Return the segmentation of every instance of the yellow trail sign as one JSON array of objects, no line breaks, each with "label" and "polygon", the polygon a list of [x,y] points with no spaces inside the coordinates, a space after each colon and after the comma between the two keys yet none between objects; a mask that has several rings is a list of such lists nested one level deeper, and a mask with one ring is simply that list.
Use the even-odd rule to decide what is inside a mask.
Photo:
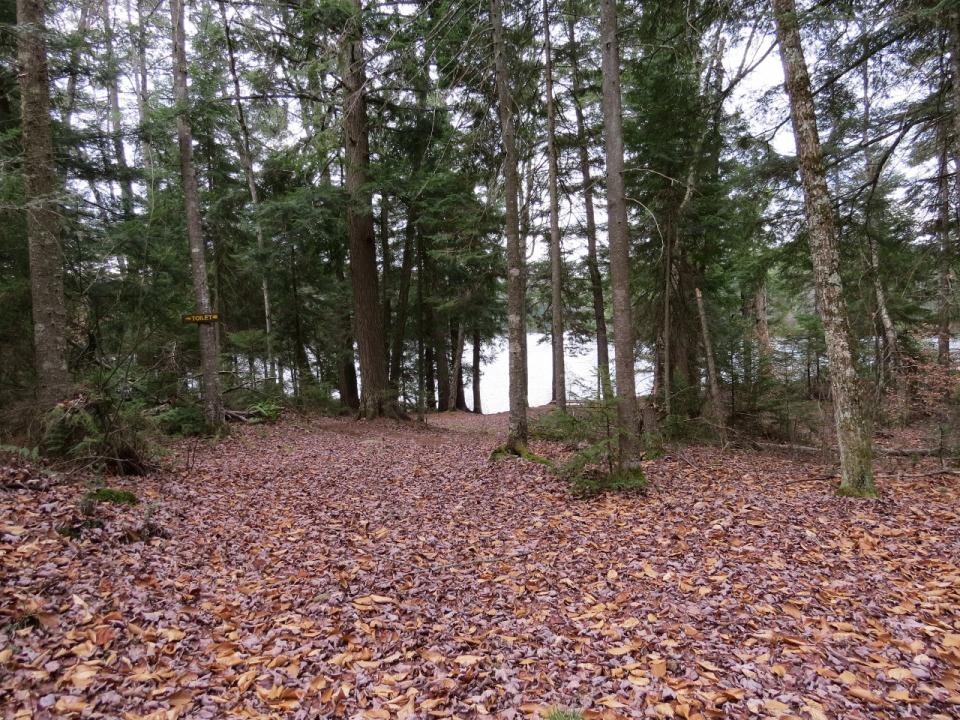
[{"label": "yellow trail sign", "polygon": [[183,323],[210,323],[219,321],[219,313],[196,313],[192,314],[186,314],[182,316]]}]

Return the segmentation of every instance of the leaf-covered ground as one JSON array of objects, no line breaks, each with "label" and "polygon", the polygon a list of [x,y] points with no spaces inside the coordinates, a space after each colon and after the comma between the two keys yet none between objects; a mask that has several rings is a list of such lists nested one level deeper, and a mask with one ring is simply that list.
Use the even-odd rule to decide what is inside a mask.
[{"label": "leaf-covered ground", "polygon": [[[822,468],[757,454],[691,449],[646,465],[653,485],[646,495],[576,500],[540,465],[518,460],[487,462],[503,419],[456,416],[425,429],[395,424],[297,420],[242,430],[216,446],[183,444],[167,469],[148,478],[113,482],[138,493],[139,506],[97,505],[104,529],[88,528],[72,539],[55,530],[78,523],[82,485],[33,486],[25,471],[7,469],[0,495],[0,623],[0,706],[4,718],[83,717],[127,718],[528,717],[555,706],[582,708],[587,717],[778,717],[829,718],[960,717],[960,482],[953,476],[882,478],[883,498],[876,503],[836,498]],[[140,539],[145,519],[168,536]]]}]

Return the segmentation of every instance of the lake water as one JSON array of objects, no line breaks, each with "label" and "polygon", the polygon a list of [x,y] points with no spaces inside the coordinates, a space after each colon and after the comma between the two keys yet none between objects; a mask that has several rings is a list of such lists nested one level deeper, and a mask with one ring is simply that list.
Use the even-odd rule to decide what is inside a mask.
[{"label": "lake water", "polygon": [[[494,355],[481,363],[481,400],[483,412],[488,414],[507,411],[509,407],[509,359],[506,339],[502,338],[493,345],[484,345],[482,349],[485,356]],[[527,334],[528,367],[528,403],[532,407],[548,404],[552,398],[552,350],[549,340],[542,342],[544,336],[537,334]],[[596,364],[596,342],[574,346],[569,338],[565,341],[565,369],[568,398],[595,394],[598,387]],[[638,367],[636,381],[638,394],[648,394],[652,386],[653,376],[651,368],[646,363]],[[465,392],[467,404],[472,408],[472,391],[466,374],[467,386]],[[464,361],[472,359],[472,348],[468,342],[464,351]],[[612,344],[610,350],[611,374],[615,375],[613,364],[614,354]]]}]

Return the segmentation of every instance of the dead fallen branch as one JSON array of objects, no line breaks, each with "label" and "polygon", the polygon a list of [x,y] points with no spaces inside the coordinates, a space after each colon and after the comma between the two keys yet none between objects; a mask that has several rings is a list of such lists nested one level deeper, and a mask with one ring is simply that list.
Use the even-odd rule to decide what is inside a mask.
[{"label": "dead fallen branch", "polygon": [[[943,469],[929,471],[909,473],[875,473],[875,477],[906,478],[914,478],[931,477],[943,475],[960,476],[960,470]],[[827,475],[817,476],[797,479],[786,482],[783,486],[788,486],[805,483],[839,479],[840,473],[832,473]]]},{"label": "dead fallen branch", "polygon": [[225,418],[230,421],[249,423],[261,416],[254,412],[234,410],[226,409],[224,413]]},{"label": "dead fallen branch", "polygon": [[[941,448],[911,448],[899,449],[874,446],[874,454],[892,457],[954,457]],[[826,453],[837,454],[838,450],[834,447],[820,447],[797,444],[754,441],[751,443],[758,449],[769,449],[773,450],[818,453],[822,454]]]}]

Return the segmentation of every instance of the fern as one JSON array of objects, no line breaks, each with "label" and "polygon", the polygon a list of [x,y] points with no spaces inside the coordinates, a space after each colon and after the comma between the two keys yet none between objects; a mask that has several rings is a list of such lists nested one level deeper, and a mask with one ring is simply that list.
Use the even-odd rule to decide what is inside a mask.
[{"label": "fern", "polygon": [[39,451],[37,447],[30,448],[11,445],[0,444],[0,453],[5,453],[18,456],[26,460],[35,461],[39,460]]},{"label": "fern", "polygon": [[81,396],[75,400],[58,405],[44,417],[42,441],[40,447],[44,455],[68,461],[84,461],[93,466],[106,468],[122,474],[143,474],[149,467],[152,451],[146,436],[149,425],[140,406],[109,396],[95,397]]}]

